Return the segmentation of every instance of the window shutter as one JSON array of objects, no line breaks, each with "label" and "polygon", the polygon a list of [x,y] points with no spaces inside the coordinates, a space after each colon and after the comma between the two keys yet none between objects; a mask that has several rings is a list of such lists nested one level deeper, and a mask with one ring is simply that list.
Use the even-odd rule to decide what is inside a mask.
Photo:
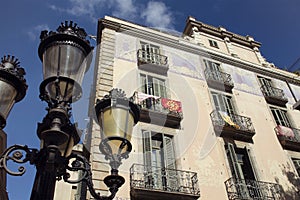
[{"label": "window shutter", "polygon": [[151,156],[152,151],[152,147],[151,132],[149,131],[144,131],[143,134],[143,143],[144,159],[144,165],[148,166],[146,167],[151,167],[152,163]]},{"label": "window shutter", "polygon": [[234,149],[234,145],[230,143],[228,143],[227,146],[227,155],[229,160],[230,166],[231,164],[231,169],[233,177],[237,179],[244,179],[243,173],[240,165],[238,162],[238,160]]},{"label": "window shutter", "polygon": [[293,162],[296,170],[298,174],[299,177],[300,175],[300,160],[296,159],[293,159]]},{"label": "window shutter", "polygon": [[237,156],[236,154],[234,145],[230,143],[227,143],[227,157],[228,157],[232,173],[233,178],[235,178],[235,185],[236,191],[239,195],[240,196],[244,198],[242,199],[250,199],[249,193],[246,182],[244,178],[244,177],[241,166],[240,165],[238,162]]},{"label": "window shutter", "polygon": [[252,170],[255,177],[255,180],[259,180],[258,173],[256,169],[257,169],[257,165],[256,160],[253,155],[255,154],[251,153],[251,149],[247,147],[245,147],[245,150],[249,159]]},{"label": "window shutter", "polygon": [[178,187],[178,179],[176,170],[175,157],[173,143],[171,138],[167,136],[163,136],[164,154],[164,158],[166,170],[166,188],[172,191],[177,191]]},{"label": "window shutter", "polygon": [[146,75],[142,74],[140,74],[140,78],[141,90],[142,93],[148,94],[147,89],[148,86],[147,85]]},{"label": "window shutter", "polygon": [[143,147],[144,165],[144,171],[145,171],[144,175],[145,183],[147,187],[153,187],[153,186],[155,183],[153,179],[152,160],[152,143],[151,132],[149,131],[143,131]]},{"label": "window shutter", "polygon": [[165,167],[167,168],[174,169],[176,168],[175,163],[175,157],[173,143],[171,138],[167,136],[163,136],[164,138],[164,153]]}]

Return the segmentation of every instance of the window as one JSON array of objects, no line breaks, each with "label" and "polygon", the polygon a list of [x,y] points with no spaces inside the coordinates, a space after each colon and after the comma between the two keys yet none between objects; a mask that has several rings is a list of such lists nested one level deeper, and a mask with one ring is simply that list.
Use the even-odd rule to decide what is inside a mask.
[{"label": "window", "polygon": [[286,114],[286,111],[275,107],[270,107],[270,109],[274,118],[275,121],[277,125],[279,125],[287,127],[291,127],[291,125]]},{"label": "window", "polygon": [[205,70],[208,71],[205,73],[209,73],[209,77],[213,79],[214,80],[221,81],[219,82],[224,82],[224,79],[221,72],[220,65],[219,63],[211,62],[213,61],[204,60],[204,61],[206,68]]},{"label": "window", "polygon": [[225,146],[225,148],[231,171],[232,177],[234,180],[235,187],[235,191],[240,198],[243,199],[262,199],[263,195],[263,191],[261,191],[260,186],[257,184],[256,179],[254,167],[251,158],[249,154],[249,150],[245,147],[243,148],[237,147],[233,144],[228,142]]},{"label": "window", "polygon": [[297,172],[298,176],[300,176],[300,159],[292,158],[293,163]]},{"label": "window", "polygon": [[160,48],[158,46],[146,43],[141,43],[142,55],[141,53],[142,60],[148,63],[158,64],[159,65],[163,63],[161,63]]},{"label": "window", "polygon": [[263,77],[258,77],[259,81],[262,87],[263,86],[272,87],[272,83],[271,80]]},{"label": "window", "polygon": [[273,88],[271,79],[269,79],[262,77],[258,77],[261,87],[261,89],[263,92],[265,96],[274,96],[275,94],[275,92]]},{"label": "window", "polygon": [[175,157],[173,144],[172,137],[164,134],[148,131],[143,131],[143,142],[144,162],[145,168],[147,172],[146,175],[147,184],[148,184],[159,189],[166,187],[171,187],[177,185],[176,169],[175,161]]},{"label": "window", "polygon": [[220,94],[221,93],[211,92],[214,104],[215,107],[217,111],[222,111],[227,113],[228,114],[234,114],[235,112],[235,110],[232,101],[232,97],[228,95]]},{"label": "window", "polygon": [[216,48],[220,48],[218,46],[218,43],[217,42],[213,40],[209,40],[210,47],[211,46]]},{"label": "window", "polygon": [[245,148],[240,148],[233,146],[235,145],[231,143],[227,143],[225,147],[226,151],[226,152],[230,166],[231,172],[233,177],[237,179],[242,179],[255,180],[254,170],[253,169],[251,164],[250,157],[248,154],[248,150]]},{"label": "window", "polygon": [[141,92],[147,94],[166,98],[167,96],[165,81],[164,79],[144,74],[140,74]]}]

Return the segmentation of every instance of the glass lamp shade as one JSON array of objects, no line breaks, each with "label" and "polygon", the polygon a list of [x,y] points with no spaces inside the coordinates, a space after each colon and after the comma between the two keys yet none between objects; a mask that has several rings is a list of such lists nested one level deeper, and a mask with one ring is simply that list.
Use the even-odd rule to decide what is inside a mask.
[{"label": "glass lamp shade", "polygon": [[115,155],[124,154],[128,151],[131,151],[131,147],[126,147],[131,140],[132,130],[133,132],[134,120],[133,115],[130,113],[128,109],[120,108],[116,108],[112,107],[100,113],[99,120],[101,120],[100,127],[101,125],[102,133],[102,139],[103,141],[107,141],[107,145],[109,146],[111,150],[111,154]]},{"label": "glass lamp shade", "polygon": [[39,56],[43,63],[43,74],[44,80],[41,86],[41,95],[44,92],[48,94],[49,98],[54,100],[67,101],[71,100],[76,101],[81,95],[81,89],[80,85],[82,84],[83,78],[90,65],[92,58],[91,50],[93,49],[87,40],[85,40],[86,33],[83,29],[79,28],[71,22],[69,25],[66,21],[66,24],[62,24],[57,30],[59,32],[51,32],[43,31],[41,34],[41,42],[39,46]]},{"label": "glass lamp shade", "polygon": [[130,100],[125,97],[125,93],[121,90],[117,89],[114,89],[110,91],[109,95],[106,95],[103,99],[98,101],[96,107],[95,106],[96,113],[101,130],[101,136],[100,151],[105,155],[107,159],[112,159],[113,161],[116,157],[123,158],[127,158],[132,148],[130,141],[134,125],[139,121],[140,112],[139,114],[139,107]]},{"label": "glass lamp shade", "polygon": [[10,112],[10,111],[15,103],[20,101],[25,97],[28,86],[27,87],[26,81],[24,77],[25,73],[24,69],[20,67],[18,60],[13,56],[8,55],[1,58],[0,67],[0,128],[4,128],[6,124],[6,120]]},{"label": "glass lamp shade", "polygon": [[5,126],[7,117],[15,102],[15,99],[17,95],[17,90],[10,84],[4,81],[0,80],[0,126],[3,127]]}]

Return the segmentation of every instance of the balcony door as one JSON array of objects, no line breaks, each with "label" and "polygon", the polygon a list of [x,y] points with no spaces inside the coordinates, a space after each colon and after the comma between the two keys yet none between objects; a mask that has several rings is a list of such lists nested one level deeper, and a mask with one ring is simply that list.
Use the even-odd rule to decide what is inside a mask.
[{"label": "balcony door", "polygon": [[142,55],[143,60],[147,62],[147,63],[151,63],[160,65],[161,64],[160,55],[160,48],[158,46],[146,43],[141,43]]},{"label": "balcony door", "polygon": [[212,74],[212,78],[215,80],[222,82],[224,81],[221,73],[220,64],[213,62],[205,60],[204,61],[206,66],[206,70],[207,70]]},{"label": "balcony door", "polygon": [[286,114],[286,111],[282,109],[274,107],[270,107],[270,109],[272,113],[274,119],[277,125],[279,125],[287,127],[291,127],[291,125],[288,118]]},{"label": "balcony door", "polygon": [[141,92],[145,93],[146,94],[153,95],[159,97],[165,97],[167,96],[166,91],[165,80],[161,78],[156,77],[149,75],[144,74],[140,74]]},{"label": "balcony door", "polygon": [[260,189],[259,185],[257,185],[254,167],[249,154],[248,153],[248,149],[246,148],[239,148],[235,146],[235,145],[231,143],[227,143],[225,146],[226,152],[230,167],[232,176],[234,179],[235,189],[238,196],[243,198],[244,199],[257,198],[261,198],[263,195]]},{"label": "balcony door", "polygon": [[258,77],[260,84],[262,88],[262,91],[266,93],[267,96],[274,96],[274,93],[271,79],[269,79],[262,77]]},{"label": "balcony door", "polygon": [[235,114],[235,110],[233,104],[231,96],[218,93],[214,92],[211,92],[214,104],[215,107],[217,111],[221,111],[226,113],[230,115],[231,114]]},{"label": "balcony door", "polygon": [[176,172],[175,157],[173,143],[172,138],[169,136],[164,134],[148,131],[143,131],[143,139],[144,159],[145,171],[147,172],[145,176],[145,184],[152,188],[156,189],[165,190],[172,190],[176,188],[177,182]]}]

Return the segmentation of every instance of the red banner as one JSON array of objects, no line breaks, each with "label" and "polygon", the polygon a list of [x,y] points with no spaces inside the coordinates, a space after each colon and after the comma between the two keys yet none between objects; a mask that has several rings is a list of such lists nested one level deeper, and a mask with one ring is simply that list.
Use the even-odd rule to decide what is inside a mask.
[{"label": "red banner", "polygon": [[182,112],[182,107],[181,102],[165,98],[161,98],[161,103],[163,107],[171,111]]}]

